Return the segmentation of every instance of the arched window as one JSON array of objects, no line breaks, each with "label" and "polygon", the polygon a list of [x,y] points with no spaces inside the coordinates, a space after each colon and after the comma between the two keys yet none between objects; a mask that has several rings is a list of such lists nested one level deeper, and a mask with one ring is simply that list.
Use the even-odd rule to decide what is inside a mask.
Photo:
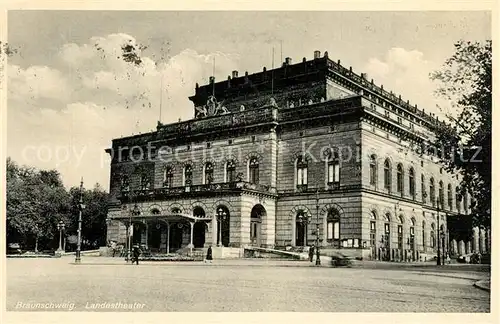
[{"label": "arched window", "polygon": [[140,178],[140,189],[143,190],[148,190],[150,189],[150,185],[149,176],[146,174],[142,174]]},{"label": "arched window", "polygon": [[439,203],[439,207],[443,209],[444,209],[444,186],[443,181],[440,181],[439,184],[438,195]]},{"label": "arched window", "polygon": [[122,178],[121,183],[121,190],[127,192],[130,190],[130,183],[128,175],[124,175]]},{"label": "arched window", "polygon": [[174,173],[173,172],[173,168],[170,166],[164,170],[164,179],[163,183],[164,187],[172,188],[173,186],[173,177]]},{"label": "arched window", "polygon": [[429,184],[430,192],[430,198],[432,206],[435,206],[436,201],[435,198],[435,189],[434,178],[431,177],[430,180]]},{"label": "arched window", "polygon": [[386,159],[384,163],[384,188],[390,191],[391,189],[391,165],[389,159]]},{"label": "arched window", "polygon": [[468,195],[467,191],[464,192],[463,201],[464,209],[464,213],[467,214],[469,210],[468,210],[469,208]]},{"label": "arched window", "polygon": [[425,221],[422,221],[422,243],[424,251],[425,251],[426,245],[426,225]]},{"label": "arched window", "polygon": [[254,184],[258,184],[259,180],[259,162],[257,158],[256,157],[252,157],[249,162],[249,182]]},{"label": "arched window", "polygon": [[371,155],[370,160],[370,185],[371,185],[375,186],[377,182],[377,168],[376,157],[375,155]]},{"label": "arched window", "polygon": [[410,235],[409,240],[410,249],[413,250],[415,250],[415,230],[416,220],[413,218],[411,218],[411,225],[409,235]]},{"label": "arched window", "polygon": [[[383,248],[388,249],[390,248],[390,235],[391,231],[390,226],[390,215],[391,214],[388,213],[384,214],[384,233],[382,237]],[[385,251],[388,252],[388,251],[389,250]],[[386,258],[388,257],[387,255]]]},{"label": "arched window", "polygon": [[413,167],[412,166],[409,170],[409,191],[410,195],[413,200],[415,199],[415,176]]},{"label": "arched window", "polygon": [[338,241],[340,238],[340,216],[337,210],[333,208],[328,209],[327,220],[327,241],[330,242]]},{"label": "arched window", "polygon": [[213,183],[213,171],[214,173],[213,165],[211,162],[207,162],[204,166],[204,184],[206,184],[208,185]]},{"label": "arched window", "polygon": [[335,151],[333,154],[330,150],[328,157],[326,161],[327,163],[327,183],[330,185],[339,183],[340,177],[340,167],[338,155]]},{"label": "arched window", "polygon": [[296,162],[297,183],[297,188],[307,187],[308,175],[308,164],[304,156],[299,156]]},{"label": "arched window", "polygon": [[453,200],[452,185],[450,184],[448,184],[447,194],[448,202],[448,209],[451,210],[453,209]]},{"label": "arched window", "polygon": [[461,196],[459,187],[457,186],[455,191],[456,197],[456,208],[458,213],[461,213],[461,206],[462,196]]},{"label": "arched window", "polygon": [[425,203],[426,201],[427,194],[426,189],[425,181],[425,177],[422,173],[421,178],[421,188],[422,202]]},{"label": "arched window", "polygon": [[399,223],[398,226],[397,238],[398,242],[398,249],[403,250],[403,217],[400,215],[398,218]]},{"label": "arched window", "polygon": [[376,245],[376,215],[375,211],[372,211],[370,215],[370,245],[371,247],[375,247]]},{"label": "arched window", "polygon": [[401,193],[403,196],[404,190],[404,179],[403,168],[402,164],[398,164],[397,167],[397,192]]},{"label": "arched window", "polygon": [[184,186],[186,186],[187,187],[192,185],[193,184],[192,177],[192,166],[189,164],[185,166],[184,171]]},{"label": "arched window", "polygon": [[436,244],[435,231],[435,225],[433,222],[431,225],[430,237],[431,241],[430,244],[431,242],[431,248],[435,248]]},{"label": "arched window", "polygon": [[224,182],[235,182],[236,180],[236,166],[234,160],[231,160],[226,163],[226,181]]}]

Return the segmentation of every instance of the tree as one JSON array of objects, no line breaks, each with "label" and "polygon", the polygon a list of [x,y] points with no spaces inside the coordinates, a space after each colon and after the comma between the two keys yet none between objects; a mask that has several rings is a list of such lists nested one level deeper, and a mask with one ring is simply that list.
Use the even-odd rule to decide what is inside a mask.
[{"label": "tree", "polygon": [[462,175],[461,188],[462,195],[468,191],[473,199],[471,206],[473,225],[489,228],[491,223],[491,152],[492,104],[492,43],[490,39],[484,43],[474,42],[468,42],[461,40],[455,44],[455,52],[445,63],[441,69],[431,74],[431,79],[439,82],[437,94],[450,101],[457,114],[446,114],[450,124],[444,124],[437,128],[437,145],[445,150],[442,160],[448,171],[458,172]]},{"label": "tree", "polygon": [[44,248],[49,248],[57,243],[55,235],[57,232],[57,223],[61,220],[66,221],[69,208],[69,197],[63,185],[58,172],[54,170],[48,171],[39,171],[33,168],[23,166],[19,166],[8,157],[7,165],[7,240],[11,242],[22,242],[24,247],[34,247],[38,251],[39,244]]},{"label": "tree", "polygon": [[[83,204],[86,206],[82,213],[82,241],[88,242],[92,247],[99,246],[104,246],[106,243],[106,226],[108,193],[103,190],[99,184],[96,184],[93,190],[83,190]],[[77,232],[79,209],[78,209],[80,197],[80,187],[74,187],[70,189],[71,205],[71,223],[69,231],[73,232]]]}]

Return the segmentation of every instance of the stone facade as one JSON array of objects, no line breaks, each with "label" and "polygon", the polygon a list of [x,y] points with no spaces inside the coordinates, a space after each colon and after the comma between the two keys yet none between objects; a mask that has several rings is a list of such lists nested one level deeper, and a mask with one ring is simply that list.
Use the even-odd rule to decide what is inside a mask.
[{"label": "stone facade", "polygon": [[108,152],[112,155],[108,239],[125,242],[128,223],[134,223],[134,242],[153,245],[160,251],[182,248],[192,244],[196,247],[221,244],[232,247],[257,246],[275,248],[311,245],[318,241],[324,251],[338,251],[363,258],[397,260],[424,260],[436,256],[438,245],[447,253],[456,254],[488,249],[487,234],[478,231],[471,243],[472,236],[454,236],[448,225],[450,218],[469,213],[470,201],[465,197],[457,202],[458,177],[443,170],[433,152],[420,149],[422,145],[433,141],[433,130],[441,124],[438,120],[367,80],[366,75],[359,76],[328,58],[315,53],[315,59],[292,65],[288,58],[281,68],[240,77],[235,74],[226,81],[216,83],[214,79],[204,86],[196,85],[195,95],[189,98],[195,105],[195,119],[167,125],[159,123],[155,132],[115,140]]}]

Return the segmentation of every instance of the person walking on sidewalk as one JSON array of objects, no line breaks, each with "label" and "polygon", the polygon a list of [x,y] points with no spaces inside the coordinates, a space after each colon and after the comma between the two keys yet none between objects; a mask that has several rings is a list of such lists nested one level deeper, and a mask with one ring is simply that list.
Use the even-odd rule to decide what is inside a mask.
[{"label": "person walking on sidewalk", "polygon": [[141,253],[141,251],[137,245],[136,244],[133,248],[133,256],[132,265],[135,261],[137,266],[139,263],[139,257]]},{"label": "person walking on sidewalk", "polygon": [[313,262],[314,253],[314,249],[315,249],[314,245],[313,245],[309,247],[309,261],[312,262]]},{"label": "person walking on sidewalk", "polygon": [[212,249],[211,244],[207,250],[207,253],[205,261],[205,264],[208,260],[211,264],[212,262],[213,257],[212,254]]}]

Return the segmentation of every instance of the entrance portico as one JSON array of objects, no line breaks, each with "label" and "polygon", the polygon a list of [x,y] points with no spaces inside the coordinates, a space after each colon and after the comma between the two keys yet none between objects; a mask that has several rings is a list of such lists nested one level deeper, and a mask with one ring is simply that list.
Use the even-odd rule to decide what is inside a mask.
[{"label": "entrance portico", "polygon": [[189,248],[191,254],[194,247],[201,248],[204,244],[207,225],[212,219],[198,212],[195,216],[174,208],[170,213],[161,213],[159,209],[153,209],[149,215],[143,215],[139,213],[136,215],[114,217],[111,219],[119,221],[125,225],[129,234],[132,230],[132,244],[140,244],[152,248],[153,252],[163,252],[170,253],[182,248]]}]

